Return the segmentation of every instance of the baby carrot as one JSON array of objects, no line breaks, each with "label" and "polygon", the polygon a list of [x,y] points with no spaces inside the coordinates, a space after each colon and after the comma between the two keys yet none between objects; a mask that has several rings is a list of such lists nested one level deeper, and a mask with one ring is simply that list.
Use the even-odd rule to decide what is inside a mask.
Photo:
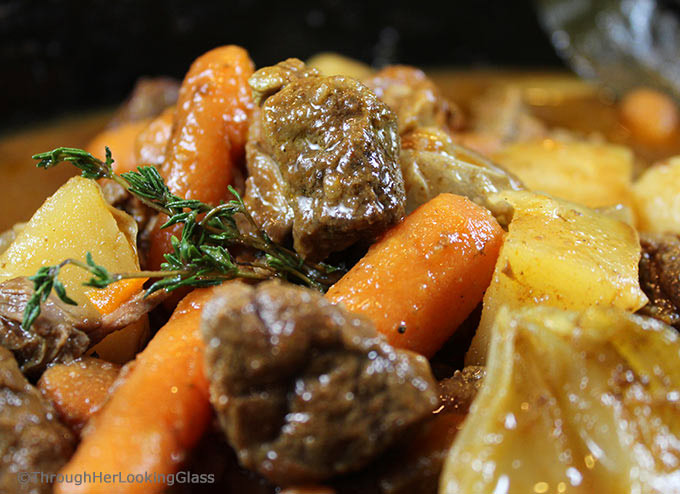
[{"label": "baby carrot", "polygon": [[[182,84],[179,95],[173,129],[167,146],[166,155],[161,171],[171,192],[186,199],[196,199],[215,205],[227,198],[229,185],[233,182],[235,170],[243,159],[249,119],[253,106],[250,88],[246,82],[255,69],[245,49],[231,45],[211,50],[194,61]],[[164,261],[163,255],[171,250],[170,237],[174,235],[180,237],[182,226],[162,230],[158,228],[168,218],[161,218],[151,236],[149,263],[155,269]]]},{"label": "baby carrot", "polygon": [[105,159],[105,147],[109,147],[114,158],[113,171],[119,174],[135,170],[138,164],[135,155],[135,146],[138,135],[148,126],[150,120],[146,119],[141,121],[125,123],[116,128],[104,130],[99,134],[87,145],[86,150],[100,159]]},{"label": "baby carrot", "polygon": [[[74,456],[61,472],[69,477],[87,472],[117,475],[119,471],[123,480],[109,484],[100,480],[86,483],[62,483],[55,486],[55,494],[85,493],[150,494],[164,491],[165,485],[158,481],[162,475],[175,473],[185,458],[186,452],[196,444],[209,424],[211,412],[208,394],[208,384],[203,372],[203,344],[199,329],[202,306],[213,295],[210,289],[194,290],[181,301],[170,320],[152,339],[145,350],[138,355],[125,378],[116,388],[104,408],[90,422],[83,432],[83,439]],[[152,479],[155,473],[157,482]]]},{"label": "baby carrot", "polygon": [[417,209],[402,222],[391,229],[371,247],[365,257],[334,285],[325,296],[335,303],[342,303],[351,311],[368,316],[392,345],[432,356],[453,333],[482,299],[483,294],[490,282],[503,237],[503,231],[489,211],[461,196],[450,194],[441,194]]},{"label": "baby carrot", "polygon": [[38,383],[38,388],[47,399],[52,402],[61,421],[77,431],[81,430],[91,417],[95,413],[102,407],[108,398],[110,389],[118,375],[121,366],[92,357],[83,357],[66,364],[56,364],[48,368],[42,375]]}]

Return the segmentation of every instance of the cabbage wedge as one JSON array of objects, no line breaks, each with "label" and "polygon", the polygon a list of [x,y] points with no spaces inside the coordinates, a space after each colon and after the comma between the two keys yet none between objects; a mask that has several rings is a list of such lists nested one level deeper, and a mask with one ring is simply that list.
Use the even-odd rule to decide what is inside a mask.
[{"label": "cabbage wedge", "polygon": [[493,329],[486,379],[448,456],[440,481],[440,494],[615,493],[680,493],[680,340],[676,331],[658,321],[630,314],[620,309],[591,308],[579,313],[544,306],[514,310],[503,307],[498,313]]}]

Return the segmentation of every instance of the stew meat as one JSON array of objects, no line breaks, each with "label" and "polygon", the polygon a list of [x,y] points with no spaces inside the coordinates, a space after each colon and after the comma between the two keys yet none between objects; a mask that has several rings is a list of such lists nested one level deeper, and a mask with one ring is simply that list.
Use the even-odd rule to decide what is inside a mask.
[{"label": "stew meat", "polygon": [[75,307],[68,307],[52,293],[43,304],[41,312],[29,331],[24,331],[21,327],[24,311],[27,303],[33,292],[33,283],[26,278],[17,278],[0,283],[0,346],[12,351],[24,373],[33,376],[39,375],[50,362],[68,362],[84,354],[91,342],[85,329],[93,329],[98,325],[98,321],[90,321]]},{"label": "stew meat", "polygon": [[386,67],[363,82],[397,114],[399,125],[399,132],[403,136],[420,127],[436,127],[449,132],[461,128],[463,124],[462,112],[454,105],[444,98],[435,84],[423,72],[415,67],[396,65]]},{"label": "stew meat", "polygon": [[654,317],[680,330],[680,237],[672,234],[661,235],[657,234],[641,234],[640,238],[642,249],[642,254],[639,267],[641,287],[649,299],[649,303],[641,309],[641,313]]},{"label": "stew meat", "polygon": [[428,417],[438,404],[438,387],[432,376],[426,359],[413,353],[394,349],[383,340],[368,321],[333,305],[316,292],[276,282],[266,282],[254,287],[236,282],[224,285],[204,310],[202,328],[207,347],[206,356],[207,374],[210,380],[211,400],[223,428],[243,465],[282,485],[323,480],[334,475],[358,470],[387,448],[408,429]]},{"label": "stew meat", "polygon": [[396,115],[365,86],[356,80],[340,76],[321,77],[316,70],[306,68],[302,61],[290,59],[275,66],[260,69],[250,78],[250,84],[261,107],[253,120],[246,151],[249,177],[246,183],[246,203],[255,219],[275,241],[282,242],[292,233],[295,250],[308,260],[316,261],[361,241],[370,241],[404,216],[405,200],[404,184],[399,163],[400,144]]},{"label": "stew meat", "polygon": [[17,476],[22,472],[41,472],[46,475],[54,474],[64,465],[74,450],[75,440],[69,430],[58,422],[49,404],[43,399],[38,390],[31,385],[22,374],[11,352],[0,345],[0,493],[50,494],[52,490],[47,480],[31,478],[31,482],[25,482]]},{"label": "stew meat", "polygon": [[40,314],[27,332],[21,326],[26,306],[33,292],[33,283],[23,276],[0,283],[0,346],[12,351],[23,373],[30,377],[38,377],[50,363],[68,363],[79,357],[110,333],[120,330],[135,322],[154,308],[168,296],[167,292],[159,291],[147,296],[142,293],[138,293],[110,313],[100,317],[90,317],[82,308],[67,305],[54,294],[50,294],[42,304]]}]

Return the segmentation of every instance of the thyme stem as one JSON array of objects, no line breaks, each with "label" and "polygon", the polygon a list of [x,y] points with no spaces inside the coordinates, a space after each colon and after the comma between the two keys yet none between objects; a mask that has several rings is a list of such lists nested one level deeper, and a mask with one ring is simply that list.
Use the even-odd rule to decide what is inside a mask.
[{"label": "thyme stem", "polygon": [[[136,171],[118,174],[112,170],[114,161],[108,146],[104,162],[82,149],[61,147],[48,152],[34,155],[34,159],[39,160],[38,167],[49,168],[66,161],[80,169],[83,177],[91,179],[112,179],[148,207],[167,216],[168,220],[160,228],[166,228],[176,224],[182,224],[181,238],[171,237],[173,251],[167,254],[160,270],[119,273],[110,273],[103,267],[96,264],[88,252],[85,262],[69,258],[54,266],[43,267],[30,279],[34,281],[34,293],[26,307],[22,327],[28,329],[40,313],[40,306],[54,289],[60,299],[66,303],[75,304],[66,294],[65,288],[58,279],[59,270],[70,263],[93,274],[84,285],[103,288],[122,279],[135,278],[157,279],[146,290],[146,295],[161,289],[171,291],[181,287],[201,287],[215,285],[234,278],[263,279],[278,276],[287,277],[324,292],[333,280],[332,274],[340,269],[321,263],[308,263],[295,252],[273,242],[254,220],[237,191],[228,187],[234,199],[216,206],[212,206],[197,200],[181,198],[172,193],[157,170],[150,166],[139,166]],[[232,246],[243,246],[254,250],[261,256],[251,262],[236,262],[228,249]],[[234,218],[240,214],[246,218],[251,231],[242,231]]]}]

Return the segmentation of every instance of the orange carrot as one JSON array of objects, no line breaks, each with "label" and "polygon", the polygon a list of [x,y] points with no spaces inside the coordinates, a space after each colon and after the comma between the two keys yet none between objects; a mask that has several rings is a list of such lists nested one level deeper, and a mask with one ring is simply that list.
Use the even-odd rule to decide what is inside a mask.
[{"label": "orange carrot", "polygon": [[109,147],[115,160],[112,166],[115,173],[125,173],[136,169],[137,164],[135,154],[137,136],[149,125],[150,120],[146,119],[141,121],[126,123],[112,129],[105,130],[99,134],[87,145],[86,150],[100,159],[105,159],[105,147]]},{"label": "orange carrot", "polygon": [[677,133],[680,126],[680,110],[673,99],[669,96],[659,91],[645,88],[638,88],[626,94],[620,104],[620,117],[623,123],[631,132],[633,137],[650,145],[661,145],[678,138]]},{"label": "orange carrot", "polygon": [[[201,56],[193,63],[182,84],[177,105],[174,124],[161,171],[172,193],[188,199],[196,199],[215,205],[228,196],[227,186],[232,183],[236,167],[243,160],[249,117],[253,108],[251,92],[247,82],[255,67],[244,49],[233,45],[214,49]],[[149,263],[155,269],[164,261],[163,255],[171,251],[170,236],[180,236],[182,225],[162,230],[158,228],[166,219],[161,218],[151,236]]]},{"label": "orange carrot", "polygon": [[371,247],[365,257],[327,291],[327,298],[336,303],[342,303],[351,311],[368,316],[392,345],[432,356],[453,333],[482,299],[483,294],[490,282],[503,237],[503,231],[489,211],[460,196],[442,193],[417,209],[402,222],[391,229]]},{"label": "orange carrot", "polygon": [[144,284],[148,278],[133,278],[131,279],[123,279],[110,285],[103,289],[95,289],[87,291],[86,294],[90,301],[101,314],[109,314],[142,290]]},{"label": "orange carrot", "polygon": [[[151,494],[164,491],[165,485],[161,482],[155,483],[152,478],[175,473],[189,450],[198,442],[209,424],[211,415],[207,381],[203,371],[203,345],[199,327],[202,307],[212,295],[212,289],[194,290],[181,301],[168,323],[158,331],[145,350],[138,354],[127,375],[114,391],[104,408],[90,422],[83,432],[83,440],[72,458],[60,473],[68,475],[96,472],[115,475],[121,473],[122,481],[111,483],[96,481],[81,484],[63,483],[55,486],[55,494],[84,493]],[[144,473],[150,474],[151,482],[144,480]],[[136,476],[138,481],[128,481]]]},{"label": "orange carrot", "polygon": [[56,364],[48,368],[42,375],[38,383],[38,387],[44,396],[52,402],[61,421],[77,431],[83,427],[94,413],[102,407],[108,398],[109,390],[120,372],[120,366],[91,357],[84,357],[66,364]]}]

